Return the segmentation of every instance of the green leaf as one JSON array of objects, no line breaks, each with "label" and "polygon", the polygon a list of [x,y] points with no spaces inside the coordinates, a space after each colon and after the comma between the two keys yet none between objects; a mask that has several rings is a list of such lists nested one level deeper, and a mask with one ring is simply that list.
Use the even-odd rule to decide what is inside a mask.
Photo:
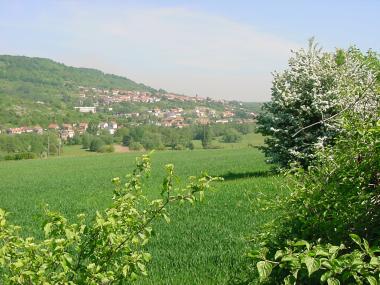
[{"label": "green leaf", "polygon": [[379,257],[372,257],[370,261],[370,265],[376,265],[376,266],[380,265]]},{"label": "green leaf", "polygon": [[296,278],[294,276],[290,275],[284,278],[284,285],[295,285],[296,283]]},{"label": "green leaf", "polygon": [[371,276],[367,276],[366,278],[370,285],[377,285],[378,283],[375,277]]},{"label": "green leaf", "polygon": [[169,223],[170,223],[171,220],[170,219],[164,212],[163,215],[163,216],[166,222]]},{"label": "green leaf", "polygon": [[320,268],[320,261],[312,257],[308,256],[307,256],[304,261],[304,262],[306,265],[309,275],[309,276]]},{"label": "green leaf", "polygon": [[327,284],[330,285],[340,285],[340,281],[338,279],[331,277],[327,279]]},{"label": "green leaf", "polygon": [[332,275],[332,272],[328,271],[323,274],[322,275],[320,279],[322,283],[326,282],[328,278],[329,279]]},{"label": "green leaf", "polygon": [[274,257],[275,259],[276,260],[284,255],[283,250],[277,250]]},{"label": "green leaf", "polygon": [[200,191],[199,194],[199,200],[201,203],[204,199],[204,195],[205,197],[204,191]]},{"label": "green leaf", "polygon": [[310,245],[307,241],[303,240],[300,240],[298,241],[292,245],[295,246],[306,246],[307,249],[310,249]]},{"label": "green leaf", "polygon": [[147,262],[149,262],[152,258],[151,254],[146,252],[147,253],[143,253],[143,259]]},{"label": "green leaf", "polygon": [[272,271],[272,264],[270,262],[266,261],[261,261],[257,263],[257,267],[259,274],[261,282],[262,281],[266,280],[268,278]]},{"label": "green leaf", "polygon": [[361,239],[358,235],[354,234],[351,234],[349,235],[354,242],[360,246],[361,246]]},{"label": "green leaf", "polygon": [[52,223],[46,223],[45,227],[44,225],[44,230],[45,236],[49,236],[50,232],[51,234]]}]

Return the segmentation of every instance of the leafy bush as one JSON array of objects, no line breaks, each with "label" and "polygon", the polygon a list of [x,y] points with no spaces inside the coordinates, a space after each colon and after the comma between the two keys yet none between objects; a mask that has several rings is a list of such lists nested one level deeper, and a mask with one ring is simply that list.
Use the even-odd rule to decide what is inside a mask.
[{"label": "leafy bush", "polygon": [[125,134],[122,138],[122,142],[124,146],[131,146],[129,145],[133,142],[133,138],[128,134],[126,136]]},{"label": "leafy bush", "polygon": [[222,141],[226,143],[234,143],[240,141],[242,137],[241,133],[236,130],[237,129],[230,128],[229,130],[228,128],[222,138]]},{"label": "leafy bush", "polygon": [[162,137],[160,133],[145,132],[140,142],[144,147],[144,148],[149,150],[156,149],[163,149]]},{"label": "leafy bush", "polygon": [[268,248],[264,248],[260,251],[251,253],[250,256],[258,260],[257,265],[260,281],[266,283],[303,284],[327,284],[331,285],[348,284],[368,284],[373,285],[378,284],[378,280],[380,272],[380,248],[375,248],[371,249],[367,241],[354,234],[350,234],[351,238],[359,248],[348,248],[344,245],[318,244],[314,245],[302,240],[289,243],[288,247],[277,251],[273,258],[267,259]]},{"label": "leafy bush", "polygon": [[8,154],[4,156],[4,160],[15,160],[32,159],[37,158],[37,155],[35,153],[31,152],[24,152],[22,153]]},{"label": "leafy bush", "polygon": [[115,149],[113,145],[105,145],[101,147],[98,151],[98,152],[103,153],[111,153],[115,151]]},{"label": "leafy bush", "polygon": [[182,144],[177,144],[176,146],[175,144],[174,150],[185,150],[186,149],[185,146],[181,145]]},{"label": "leafy bush", "polygon": [[135,151],[141,150],[143,149],[143,145],[138,142],[132,142],[131,144],[130,142],[129,149],[132,150],[137,150]]},{"label": "leafy bush", "polygon": [[[380,214],[380,95],[379,59],[363,56],[357,63],[355,71],[336,92],[338,112],[333,115],[333,120],[328,121],[329,127],[336,131],[333,144],[315,143],[305,159],[291,164],[289,169],[285,173],[289,180],[288,186],[292,193],[284,198],[267,199],[262,200],[259,193],[255,199],[255,208],[281,214],[281,218],[276,218],[266,225],[253,239],[256,245],[264,247],[259,253],[261,260],[257,265],[259,273],[262,277],[272,271],[274,265],[278,265],[268,281],[274,284],[285,282],[285,284],[318,284],[322,279],[329,284],[350,284],[364,280],[373,285],[373,277],[378,278],[379,264],[371,264],[371,256],[368,243],[378,245],[380,237],[379,221]],[[344,53],[337,53],[332,68],[347,69],[344,65],[355,62],[350,56],[356,59],[360,57],[354,49]],[[378,66],[376,71],[361,68],[375,62]],[[350,240],[347,235],[353,232],[367,240],[362,242],[355,236]],[[344,244],[348,247],[338,254],[338,248],[330,244]],[[294,142],[300,147],[307,149],[306,140]],[[353,250],[354,243],[364,246],[360,252]],[[300,86],[299,93],[308,92],[307,86]],[[310,107],[321,98],[311,98]],[[275,256],[275,261],[271,262],[264,256]],[[293,246],[306,246],[306,250],[298,250]],[[333,261],[329,269],[325,257]],[[293,105],[288,105],[290,114],[295,110]],[[314,82],[315,76],[310,72],[310,82]],[[330,255],[324,257],[323,250],[328,250]],[[285,151],[286,142],[279,146]],[[281,138],[280,134],[272,142]],[[340,81],[334,81],[339,87]],[[316,247],[309,244],[317,243]],[[284,83],[287,88],[293,88]],[[327,130],[324,125],[322,131]],[[300,70],[294,70],[295,74]]]},{"label": "leafy bush", "polygon": [[191,141],[187,144],[187,148],[191,150],[194,150],[195,148],[195,146],[193,142]]},{"label": "leafy bush", "polygon": [[204,173],[200,178],[190,177],[188,185],[184,188],[177,188],[174,184],[175,178],[173,165],[166,165],[166,175],[162,184],[162,197],[151,201],[143,195],[144,183],[150,172],[151,165],[149,156],[145,155],[138,159],[134,171],[126,177],[126,182],[114,177],[113,182],[115,186],[112,205],[103,212],[97,212],[95,218],[91,221],[87,221],[85,214],[78,215],[78,223],[71,224],[60,214],[47,210],[47,220],[44,226],[45,239],[38,241],[30,237],[24,238],[19,233],[19,227],[9,224],[6,219],[8,214],[0,209],[0,278],[3,284],[117,284],[134,281],[140,276],[147,275],[146,265],[151,259],[151,255],[144,249],[152,234],[151,224],[156,218],[163,217],[168,223],[170,220],[165,207],[170,203],[177,202],[193,202],[202,200],[206,191],[210,189],[210,183],[220,179],[211,177]]},{"label": "leafy bush", "polygon": [[82,147],[85,149],[89,149],[90,147],[91,142],[93,138],[93,136],[87,133],[85,133],[82,137]]},{"label": "leafy bush", "polygon": [[89,150],[93,152],[96,152],[100,150],[105,144],[103,140],[99,138],[96,137],[92,139],[90,145]]},{"label": "leafy bush", "polygon": [[[320,150],[317,161],[306,171],[301,168],[294,168],[288,172],[289,185],[292,189],[292,194],[280,201],[270,201],[265,207],[274,211],[280,211],[284,213],[281,219],[276,221],[271,232],[275,237],[268,237],[268,240],[283,241],[287,239],[302,239],[315,241],[320,238],[325,242],[347,242],[347,234],[353,231],[373,243],[380,235],[378,224],[380,217],[380,177],[379,173],[380,165],[380,124],[373,126],[369,123],[366,127],[362,122],[354,125],[348,134],[338,140],[334,147]],[[280,242],[279,246],[284,246]]]}]

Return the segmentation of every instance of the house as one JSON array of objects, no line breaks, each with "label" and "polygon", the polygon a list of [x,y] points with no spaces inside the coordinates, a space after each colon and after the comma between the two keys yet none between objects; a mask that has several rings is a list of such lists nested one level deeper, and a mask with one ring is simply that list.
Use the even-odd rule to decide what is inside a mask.
[{"label": "house", "polygon": [[184,118],[182,117],[174,117],[176,118],[168,117],[170,118],[165,118],[162,122],[162,126],[167,127],[174,127],[181,128],[185,125],[184,122]]},{"label": "house", "polygon": [[8,128],[7,131],[8,134],[19,134],[23,133],[23,129],[21,128]]},{"label": "house", "polygon": [[73,108],[80,111],[78,112],[85,113],[96,113],[96,107],[75,107]]},{"label": "house", "polygon": [[113,129],[117,129],[118,127],[117,122],[113,121],[111,121],[111,124],[110,122],[109,127]]},{"label": "house", "polygon": [[206,125],[210,123],[210,120],[207,118],[198,118],[197,121],[197,123],[202,125]]},{"label": "house", "polygon": [[223,117],[225,118],[229,118],[234,117],[235,114],[233,112],[226,110],[228,111],[224,111],[222,114]]},{"label": "house", "polygon": [[60,135],[61,139],[65,141],[69,138],[73,138],[75,135],[75,133],[73,129],[63,129],[62,131],[61,129]]},{"label": "house", "polygon": [[99,122],[98,128],[101,129],[107,129],[109,126],[108,122],[101,122],[100,124]]},{"label": "house", "polygon": [[173,112],[166,112],[165,114],[165,118],[169,118],[173,119],[177,117],[177,113]]},{"label": "house", "polygon": [[34,132],[33,128],[27,127],[23,126],[25,127],[21,127],[23,133],[33,133]]},{"label": "house", "polygon": [[70,124],[63,124],[62,127],[63,130],[72,130],[73,128],[74,127]]},{"label": "house", "polygon": [[79,124],[79,128],[77,130],[79,134],[83,134],[87,129],[88,127],[88,123],[84,122],[82,122]]},{"label": "house", "polygon": [[33,127],[33,131],[38,134],[43,134],[43,128],[41,126],[37,125]]},{"label": "house", "polygon": [[59,125],[55,123],[51,123],[50,125],[49,123],[48,129],[53,130],[59,130],[60,129]]}]

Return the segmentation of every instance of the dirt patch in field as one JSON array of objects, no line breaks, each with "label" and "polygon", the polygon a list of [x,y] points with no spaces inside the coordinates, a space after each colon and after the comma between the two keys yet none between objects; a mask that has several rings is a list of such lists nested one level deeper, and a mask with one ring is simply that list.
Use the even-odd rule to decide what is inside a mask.
[{"label": "dirt patch in field", "polygon": [[130,152],[129,147],[118,145],[114,145],[115,152],[118,153],[123,153]]}]

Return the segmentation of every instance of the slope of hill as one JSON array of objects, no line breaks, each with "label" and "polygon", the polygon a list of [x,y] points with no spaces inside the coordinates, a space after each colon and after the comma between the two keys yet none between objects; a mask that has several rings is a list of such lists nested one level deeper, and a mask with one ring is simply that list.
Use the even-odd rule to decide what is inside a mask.
[{"label": "slope of hill", "polygon": [[[70,67],[52,60],[43,58],[34,58],[23,56],[0,55],[0,131],[10,127],[40,125],[45,128],[53,121],[60,124],[79,122],[83,120],[88,121],[92,119],[107,120],[109,116],[121,116],[121,114],[151,110],[153,108],[157,108],[169,110],[173,108],[182,108],[186,110],[193,110],[201,106],[221,112],[225,110],[233,110],[243,118],[250,112],[259,108],[256,102],[249,105],[235,101],[231,102],[208,98],[193,97],[169,93],[161,89],[157,90],[146,85],[137,83],[127,78],[111,74],[107,74],[95,69]],[[84,114],[74,110],[78,106],[96,106],[98,112],[94,114]]]},{"label": "slope of hill", "polygon": [[0,79],[6,81],[22,83],[31,83],[42,86],[51,86],[57,88],[65,87],[66,89],[75,88],[80,85],[102,88],[119,88],[133,90],[156,92],[156,90],[143,84],[139,84],[127,78],[111,74],[107,74],[95,69],[70,67],[52,60],[43,58],[33,58],[21,56],[0,55]]},{"label": "slope of hill", "polygon": [[20,56],[0,55],[0,126],[46,124],[51,121],[60,121],[65,118],[79,119],[82,115],[75,112],[72,108],[77,100],[75,98],[78,93],[78,86],[85,86],[108,89],[115,88],[137,91],[157,92],[155,89],[143,84],[139,84],[129,79],[123,77],[110,74],[106,74],[96,69],[78,68],[67,66],[49,59]]}]

